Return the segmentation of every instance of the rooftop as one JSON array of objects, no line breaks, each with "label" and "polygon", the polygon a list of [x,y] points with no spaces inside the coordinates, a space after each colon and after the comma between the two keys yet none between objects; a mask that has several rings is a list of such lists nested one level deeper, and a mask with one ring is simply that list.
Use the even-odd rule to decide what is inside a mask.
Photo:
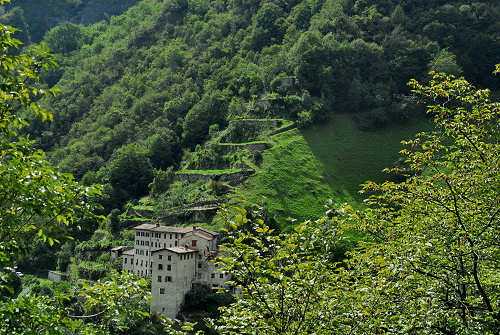
[{"label": "rooftop", "polygon": [[198,250],[182,247],[170,247],[168,248],[164,248],[153,251],[150,253],[153,253],[166,250],[167,251],[173,252],[179,254],[193,253],[198,252]]},{"label": "rooftop", "polygon": [[206,233],[195,231],[197,232],[192,232],[192,235],[198,237],[202,238],[206,240],[210,241],[214,239],[214,236],[212,236]]},{"label": "rooftop", "polygon": [[129,249],[131,250],[127,250],[122,253],[124,255],[134,255],[135,253],[135,249]]},{"label": "rooftop", "polygon": [[125,246],[118,246],[113,248],[112,247],[111,251],[118,251],[122,250],[126,248]]},{"label": "rooftop", "polygon": [[182,227],[164,226],[160,226],[153,224],[142,224],[140,225],[135,227],[132,229],[139,230],[144,230],[156,232],[178,233],[185,233],[193,231],[193,227]]},{"label": "rooftop", "polygon": [[132,229],[139,230],[145,230],[155,232],[179,233],[183,234],[191,232],[194,230],[205,235],[209,235],[206,237],[212,239],[219,235],[219,233],[204,228],[191,226],[187,227],[182,227],[166,226],[153,224],[149,224],[145,223],[137,226]]}]

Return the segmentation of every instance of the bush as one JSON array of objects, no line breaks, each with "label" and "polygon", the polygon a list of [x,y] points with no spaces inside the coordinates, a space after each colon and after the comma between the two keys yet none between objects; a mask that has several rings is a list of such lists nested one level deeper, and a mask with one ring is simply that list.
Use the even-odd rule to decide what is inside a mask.
[{"label": "bush", "polygon": [[153,180],[151,184],[149,184],[150,192],[151,197],[155,198],[166,192],[169,188],[172,182],[174,177],[173,168],[169,167],[166,171],[160,170],[153,170],[154,176]]},{"label": "bush", "polygon": [[300,128],[306,128],[313,124],[313,120],[312,115],[310,111],[305,111],[298,113],[297,124],[297,126]]}]

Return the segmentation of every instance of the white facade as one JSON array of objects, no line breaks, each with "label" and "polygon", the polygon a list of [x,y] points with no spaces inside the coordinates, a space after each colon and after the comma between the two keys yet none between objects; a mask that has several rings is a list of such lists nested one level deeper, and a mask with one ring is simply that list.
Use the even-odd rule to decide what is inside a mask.
[{"label": "white facade", "polygon": [[142,277],[150,277],[152,273],[153,262],[152,261],[151,252],[163,248],[179,246],[179,240],[187,233],[193,230],[193,227],[171,227],[149,224],[143,224],[133,228],[135,231],[135,242],[132,256],[129,251],[123,253],[123,269],[127,269],[129,272],[133,272]]},{"label": "white facade", "polygon": [[219,233],[196,227],[171,227],[147,224],[134,227],[135,233],[135,249],[123,252],[123,268],[140,276],[152,278],[152,291],[151,312],[161,313],[171,318],[175,318],[184,300],[185,294],[196,284],[206,285],[213,288],[225,286],[226,282],[230,280],[230,275],[219,271],[214,263],[210,262],[217,254]]}]

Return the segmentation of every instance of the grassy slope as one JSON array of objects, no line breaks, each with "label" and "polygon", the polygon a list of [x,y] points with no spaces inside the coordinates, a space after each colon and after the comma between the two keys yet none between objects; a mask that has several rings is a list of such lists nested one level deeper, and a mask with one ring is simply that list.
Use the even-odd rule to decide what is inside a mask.
[{"label": "grassy slope", "polygon": [[267,204],[270,210],[279,214],[279,222],[283,228],[290,226],[286,218],[291,217],[301,220],[318,218],[324,214],[324,203],[330,198],[338,202],[349,202],[359,206],[361,198],[359,194],[360,184],[367,180],[382,182],[386,178],[381,169],[391,166],[398,157],[398,152],[402,149],[400,141],[411,137],[419,131],[430,129],[430,123],[424,119],[414,119],[403,125],[395,125],[376,131],[360,131],[353,122],[350,115],[338,115],[326,124],[317,126],[301,131],[294,129],[272,137],[276,142],[273,147],[263,153],[263,163],[256,175],[250,178],[241,186],[240,193],[246,200],[263,205]]},{"label": "grassy slope", "polygon": [[262,205],[267,204],[270,211],[280,213],[280,224],[284,227],[288,225],[286,220],[288,216],[299,219],[306,219],[321,216],[324,211],[323,206],[331,193],[330,187],[323,179],[324,169],[321,163],[315,158],[303,136],[296,128],[273,137],[277,142],[271,149],[264,151],[262,166],[255,176],[247,180],[241,188],[241,195],[248,200]]},{"label": "grassy slope", "polygon": [[412,138],[417,132],[431,129],[431,123],[424,118],[413,119],[403,125],[394,125],[375,131],[362,131],[357,128],[350,115],[338,115],[326,124],[312,127],[303,131],[303,135],[315,157],[324,165],[326,170],[325,179],[334,191],[333,197],[340,201],[349,201],[358,202],[361,198],[358,192],[362,183],[368,180],[379,182],[385,181],[386,174],[382,172],[383,169],[392,166],[399,156],[398,152],[402,149],[401,140]]}]

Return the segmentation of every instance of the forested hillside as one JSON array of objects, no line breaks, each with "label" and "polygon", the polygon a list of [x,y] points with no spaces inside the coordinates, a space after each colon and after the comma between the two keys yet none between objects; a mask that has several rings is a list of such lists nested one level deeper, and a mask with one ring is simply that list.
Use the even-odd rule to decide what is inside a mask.
[{"label": "forested hillside", "polygon": [[[0,15],[0,334],[368,334],[498,334],[500,330],[499,221],[499,96],[500,6],[497,1],[298,0],[294,1],[224,0],[146,0],[140,1],[52,0],[12,2]],[[172,248],[153,243],[153,233],[129,229],[153,221],[159,229],[177,231],[182,224],[196,226]],[[176,296],[176,321],[165,318],[165,309],[149,309],[153,300],[166,302]],[[213,247],[193,238],[205,228],[220,232],[206,235]],[[158,250],[181,253],[171,266]],[[202,280],[203,264],[213,266],[212,281]],[[123,258],[119,255],[143,255],[145,245],[147,259]],[[56,53],[60,67],[54,68],[55,58],[44,46]],[[5,22],[23,29],[14,32]],[[125,264],[134,272],[123,271]]]},{"label": "forested hillside", "polygon": [[77,24],[88,25],[108,18],[114,15],[121,14],[129,7],[140,1],[138,0],[31,0],[15,0],[0,9],[0,19],[2,23],[13,26],[22,30],[15,34],[16,38],[21,40],[24,44],[35,43],[39,43],[44,37],[45,32],[62,23],[69,21]]},{"label": "forested hillside", "polygon": [[[29,131],[63,168],[88,184],[105,183],[108,209],[120,207],[126,200],[146,195],[155,169],[165,170],[171,166],[177,169],[184,149],[194,149],[209,138],[209,128],[224,129],[230,119],[260,116],[276,116],[298,121],[302,127],[327,119],[335,113],[352,113],[361,128],[371,129],[406,120],[415,107],[415,102],[408,98],[407,82],[410,78],[425,79],[429,69],[467,75],[477,85],[498,88],[490,72],[500,51],[500,10],[497,2],[429,1],[421,2],[325,0],[291,1],[271,1],[145,0],[122,15],[88,27],[66,23],[47,33],[45,42],[59,55],[61,67],[54,72],[41,74],[47,85],[62,89],[58,96],[44,103],[55,116],[55,121],[47,125],[33,119]],[[132,177],[138,181],[131,187],[120,183]]]}]

